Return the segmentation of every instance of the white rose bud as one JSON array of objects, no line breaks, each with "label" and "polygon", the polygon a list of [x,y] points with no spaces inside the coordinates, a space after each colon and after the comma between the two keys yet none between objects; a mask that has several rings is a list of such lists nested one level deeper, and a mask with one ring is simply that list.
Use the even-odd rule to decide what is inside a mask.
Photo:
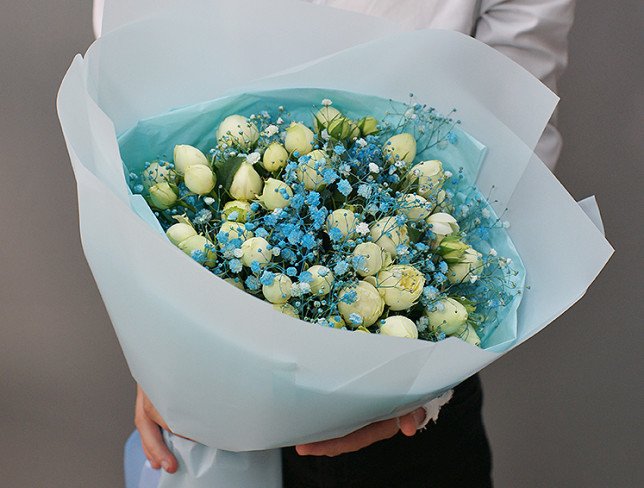
[{"label": "white rose bud", "polygon": [[368,116],[358,121],[358,127],[363,137],[373,134],[378,132],[378,120],[371,116]]},{"label": "white rose bud", "polygon": [[480,338],[472,325],[468,324],[466,328],[462,333],[458,335],[459,338],[477,347],[479,347],[481,343]]},{"label": "white rose bud", "polygon": [[244,286],[242,282],[239,278],[227,278],[223,280],[240,290],[244,291]]},{"label": "white rose bud", "polygon": [[378,290],[382,295],[386,305],[393,311],[407,310],[413,306],[422,294],[425,283],[425,278],[422,273],[412,266],[406,265],[395,265],[381,271],[375,279],[371,278],[372,285],[374,281]]},{"label": "white rose bud", "polygon": [[243,162],[240,166],[234,177],[229,191],[233,198],[237,200],[247,201],[255,199],[262,192],[263,180],[250,163]]},{"label": "white rose bud", "polygon": [[253,213],[251,210],[251,205],[249,202],[237,200],[233,200],[235,201],[230,201],[225,204],[222,210],[222,220],[228,220],[228,218],[233,212],[237,212],[237,218],[234,220],[237,222],[244,223],[250,218]]},{"label": "white rose bud", "polygon": [[176,178],[176,173],[170,168],[168,163],[160,164],[157,162],[153,162],[143,171],[141,180],[145,188],[149,189],[152,186],[163,182],[174,183]]},{"label": "white rose bud", "polygon": [[209,163],[205,155],[198,149],[189,145],[176,145],[174,149],[174,163],[176,172],[181,175],[185,174],[186,169],[190,166],[197,165],[209,166]]},{"label": "white rose bud", "polygon": [[327,317],[327,321],[329,322],[330,326],[336,329],[341,329],[347,326],[341,316],[337,315],[334,315],[332,316]]},{"label": "white rose bud", "polygon": [[[244,225],[237,222],[230,221],[222,222],[219,232],[223,233],[228,234],[228,240],[240,239],[244,241],[254,236],[253,232],[246,230]],[[224,247],[226,246],[220,243],[220,247]]]},{"label": "white rose bud", "polygon": [[448,268],[447,277],[450,283],[454,284],[463,282],[470,274],[470,273],[475,274],[479,273],[483,265],[482,258],[482,254],[470,247],[469,247],[462,256],[457,263],[452,263],[448,264],[449,270]]},{"label": "white rose bud", "polygon": [[272,252],[268,249],[269,243],[264,238],[258,237],[252,237],[243,242],[241,249],[243,253],[241,259],[243,266],[250,267],[253,262],[256,261],[261,265],[265,265],[271,261],[272,257]]},{"label": "white rose bud", "polygon": [[383,335],[396,337],[418,339],[418,330],[414,322],[408,318],[403,316],[390,316],[384,320],[384,323],[379,326],[380,334]]},{"label": "white rose bud", "polygon": [[454,217],[446,213],[439,212],[434,214],[427,218],[426,222],[431,224],[431,230],[436,236],[436,244],[439,244],[443,238],[459,231],[459,225]]},{"label": "white rose bud", "polygon": [[417,146],[415,138],[410,133],[402,133],[392,137],[383,145],[383,155],[386,161],[390,163],[394,163],[397,161],[403,161],[409,164],[413,162],[416,156]]},{"label": "white rose bud", "polygon": [[265,298],[270,302],[274,304],[284,304],[291,298],[293,282],[288,276],[280,273],[275,275],[273,283],[270,285],[263,285],[262,292]]},{"label": "white rose bud", "polygon": [[268,146],[263,155],[262,164],[267,171],[273,172],[285,167],[287,163],[289,155],[283,145],[278,142],[274,142]]},{"label": "white rose bud", "polygon": [[259,138],[259,132],[256,125],[248,120],[247,118],[240,115],[231,115],[222,121],[217,130],[216,135],[218,142],[236,146],[244,151],[248,151],[253,148]]},{"label": "white rose bud", "polygon": [[[346,323],[351,324],[351,314],[358,314],[363,320],[361,325],[368,327],[374,324],[383,313],[385,304],[378,290],[372,285],[364,281],[360,281],[357,285],[344,288],[339,294],[340,301],[338,305],[338,309],[342,317]],[[351,291],[355,291],[357,295],[357,300],[350,304],[348,304],[342,301],[343,296]]]},{"label": "white rose bud", "polygon": [[313,278],[309,284],[313,295],[316,296],[323,296],[329,294],[334,284],[334,276],[330,269],[324,266],[319,265],[315,265],[310,267],[307,271],[311,273]]},{"label": "white rose bud", "polygon": [[309,153],[308,155],[310,159],[307,163],[299,165],[296,171],[298,180],[302,182],[307,190],[313,190],[317,191],[325,185],[322,173],[323,169],[324,169],[327,156],[322,150],[316,150]]},{"label": "white rose bud", "polygon": [[[284,208],[290,205],[293,192],[291,188],[284,182],[270,177],[265,183],[263,192],[259,199],[268,210],[272,211],[278,208]],[[289,198],[288,199],[283,196],[283,192],[285,191]]]},{"label": "white rose bud", "polygon": [[426,198],[430,195],[440,190],[445,180],[445,177],[441,161],[435,160],[431,160],[429,161],[424,161],[412,167],[406,177],[407,181],[411,183],[418,182],[418,194]]},{"label": "white rose bud", "polygon": [[334,121],[340,120],[344,118],[341,112],[333,107],[329,106],[325,106],[318,111],[315,115],[313,120],[314,126],[314,130],[319,133],[323,131],[324,129],[328,129],[330,124]]},{"label": "white rose bud", "polygon": [[399,225],[395,217],[385,217],[372,224],[370,230],[372,241],[389,253],[392,257],[397,255],[397,248],[400,244],[406,245],[409,241],[407,225]]},{"label": "white rose bud", "polygon": [[179,246],[179,244],[188,238],[197,235],[196,231],[190,224],[181,222],[173,225],[165,232],[168,238],[175,246]]},{"label": "white rose bud", "polygon": [[430,205],[424,197],[416,194],[405,194],[400,200],[400,207],[399,212],[407,217],[410,221],[415,222],[426,219],[430,214],[432,209],[432,205]]},{"label": "white rose bud", "polygon": [[348,209],[339,209],[332,212],[328,217],[326,223],[326,227],[327,233],[331,231],[332,228],[338,228],[344,237],[348,237],[355,233],[356,230],[357,220],[353,211]]},{"label": "white rose bud", "polygon": [[361,269],[356,269],[357,274],[363,277],[375,275],[382,269],[388,266],[391,262],[391,258],[390,254],[373,242],[366,242],[357,245],[353,253],[354,256],[363,256]]},{"label": "white rose bud", "polygon": [[216,253],[211,242],[207,240],[204,236],[196,235],[183,240],[178,247],[186,254],[192,257],[192,253],[195,251],[201,251],[205,257],[205,266],[214,266],[216,263]]},{"label": "white rose bud", "polygon": [[177,200],[177,196],[176,194],[167,182],[163,182],[150,187],[149,192],[152,203],[157,209],[164,210],[169,208],[175,204]]},{"label": "white rose bud", "polygon": [[314,134],[308,127],[300,123],[292,123],[291,126],[286,129],[287,133],[285,141],[285,149],[291,154],[297,151],[300,156],[305,155],[311,152],[313,148]]},{"label": "white rose bud", "polygon": [[216,182],[216,177],[210,167],[202,165],[194,165],[188,167],[185,172],[184,181],[187,188],[192,192],[199,195],[205,195],[209,193],[214,189]]},{"label": "white rose bud", "polygon": [[287,303],[283,304],[273,304],[273,308],[278,311],[294,318],[299,319],[299,315],[296,309],[291,305]]},{"label": "white rose bud", "polygon": [[433,330],[443,332],[447,335],[461,334],[465,329],[468,313],[464,306],[459,302],[451,298],[445,298],[436,304],[437,309],[433,311],[426,310],[425,314],[429,320],[429,325]]}]

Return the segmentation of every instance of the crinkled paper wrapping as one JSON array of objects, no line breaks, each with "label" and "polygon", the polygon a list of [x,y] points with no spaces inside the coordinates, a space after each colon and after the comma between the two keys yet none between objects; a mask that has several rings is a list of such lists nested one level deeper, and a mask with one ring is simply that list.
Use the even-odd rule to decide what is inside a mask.
[{"label": "crinkled paper wrapping", "polygon": [[[82,245],[134,378],[141,385],[172,429],[204,445],[167,437],[181,463],[181,473],[160,478],[162,487],[280,487],[279,447],[341,436],[373,421],[405,413],[464,380],[545,327],[581,297],[613,253],[601,231],[532,152],[556,104],[558,98],[522,68],[490,48],[466,36],[446,31],[405,32],[384,20],[288,0],[118,2],[107,4],[104,36],[93,44],[84,57],[77,55],[63,81],[58,98],[58,112],[77,181]],[[491,348],[479,349],[453,337],[438,343],[348,333],[304,324],[220,280],[169,243],[142,198],[128,192],[117,138],[141,120],[200,102],[252,92],[287,88],[333,89],[405,101],[409,92],[445,113],[455,106],[465,130],[489,149],[476,183],[485,195],[493,185],[497,209],[511,225],[508,231],[526,267],[528,291],[523,296],[514,328],[500,328]],[[588,213],[599,223],[596,205],[587,200]]]}]

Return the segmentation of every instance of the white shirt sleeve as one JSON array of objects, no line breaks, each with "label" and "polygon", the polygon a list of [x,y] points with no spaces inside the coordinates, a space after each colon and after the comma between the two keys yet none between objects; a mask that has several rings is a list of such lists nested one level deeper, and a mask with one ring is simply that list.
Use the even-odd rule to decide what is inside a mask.
[{"label": "white shirt sleeve", "polygon": [[[506,55],[522,66],[538,78],[552,90],[556,92],[558,79],[567,64],[568,56],[568,34],[573,23],[575,0],[481,0],[481,13],[475,29],[475,37]],[[556,163],[561,150],[561,136],[554,126],[554,116],[536,148],[537,155],[552,169]]]},{"label": "white shirt sleeve", "polygon": [[105,0],[93,0],[93,28],[95,37],[98,38],[100,37],[102,29],[102,21],[104,8],[104,4]]}]

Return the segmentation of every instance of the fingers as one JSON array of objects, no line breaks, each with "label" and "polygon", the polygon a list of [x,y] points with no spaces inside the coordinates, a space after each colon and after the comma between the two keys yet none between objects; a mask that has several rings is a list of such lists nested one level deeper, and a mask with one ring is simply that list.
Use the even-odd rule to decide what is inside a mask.
[{"label": "fingers", "polygon": [[424,408],[420,407],[412,412],[399,418],[400,429],[403,434],[409,437],[415,435],[418,429],[422,424],[425,419],[426,413]]},{"label": "fingers", "polygon": [[135,407],[135,425],[140,435],[144,452],[152,468],[157,469],[162,468],[169,473],[173,473],[177,471],[178,467],[178,463],[176,459],[169,450],[164,442],[160,426],[167,426],[147,397],[141,388],[137,386],[137,397]]},{"label": "fingers", "polygon": [[421,407],[408,414],[398,418],[374,423],[364,427],[348,435],[341,438],[296,446],[296,452],[301,455],[327,456],[332,457],[345,453],[357,451],[376,442],[390,438],[397,434],[401,430],[405,436],[414,436],[418,428],[424,421],[426,414],[425,410]]},{"label": "fingers", "polygon": [[333,457],[345,453],[357,451],[376,442],[393,437],[399,431],[397,419],[392,419],[371,424],[341,438],[296,446],[296,451],[301,455],[307,455],[326,456]]}]

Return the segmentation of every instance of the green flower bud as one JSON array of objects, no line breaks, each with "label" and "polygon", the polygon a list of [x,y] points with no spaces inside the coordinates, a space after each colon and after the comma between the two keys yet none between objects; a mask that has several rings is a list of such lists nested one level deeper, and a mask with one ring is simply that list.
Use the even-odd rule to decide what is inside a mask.
[{"label": "green flower bud", "polygon": [[150,199],[154,207],[160,210],[164,210],[173,206],[177,200],[177,196],[171,186],[166,182],[163,182],[152,186],[149,190]]}]

